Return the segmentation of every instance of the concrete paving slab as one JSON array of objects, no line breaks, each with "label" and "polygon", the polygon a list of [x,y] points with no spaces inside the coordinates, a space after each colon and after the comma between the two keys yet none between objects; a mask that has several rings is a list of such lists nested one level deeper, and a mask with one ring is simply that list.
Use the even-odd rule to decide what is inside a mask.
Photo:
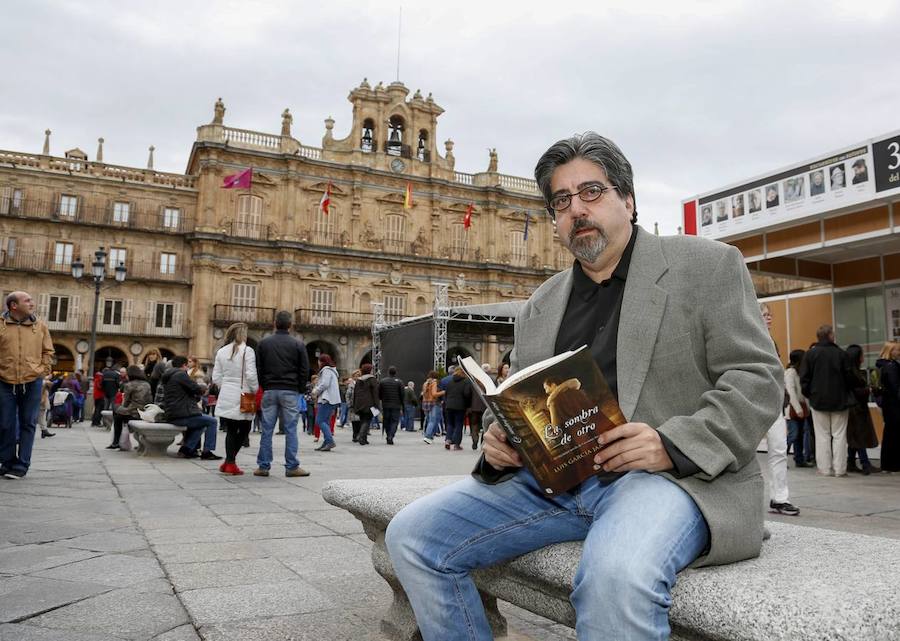
[{"label": "concrete paving slab", "polygon": [[38,545],[20,545],[0,550],[0,572],[11,574],[25,574],[44,570],[94,557],[97,553],[73,549],[58,545],[49,543]]},{"label": "concrete paving slab", "polygon": [[135,550],[147,548],[147,542],[143,536],[132,533],[115,531],[111,532],[94,533],[60,541],[60,545],[72,548],[100,552],[129,552]]},{"label": "concrete paving slab", "polygon": [[181,543],[194,543],[248,540],[247,536],[232,528],[224,527],[220,523],[218,527],[210,527],[198,528],[190,527],[146,530],[145,534],[150,543],[155,545]]},{"label": "concrete paving slab", "polygon": [[153,550],[161,561],[166,564],[177,563],[204,562],[220,560],[237,559],[262,558],[270,555],[255,541],[233,541],[218,543],[198,543],[193,545],[179,544],[163,544],[154,546]]},{"label": "concrete paving slab", "polygon": [[141,582],[164,576],[158,561],[154,558],[138,558],[133,556],[117,554],[106,555],[70,564],[60,567],[36,573],[33,575],[44,578],[69,580],[73,581],[80,580],[107,586],[123,588]]},{"label": "concrete paving slab", "polygon": [[243,513],[239,514],[226,514],[220,515],[221,520],[231,526],[239,527],[256,525],[258,526],[281,525],[293,523],[299,518],[303,518],[294,513],[283,511],[278,512]]},{"label": "concrete paving slab", "polygon": [[322,511],[308,512],[307,517],[311,520],[339,534],[347,535],[364,533],[361,522],[348,512],[342,510],[340,511]]},{"label": "concrete paving slab", "polygon": [[62,581],[25,576],[5,578],[0,582],[0,622],[16,622],[65,605],[108,591],[109,587],[85,582]]},{"label": "concrete paving slab", "polygon": [[215,624],[202,627],[201,631],[205,641],[326,641],[384,641],[385,637],[380,633],[378,622],[370,617],[361,616],[353,612],[329,610],[294,616],[281,616],[270,618],[247,619],[226,624]]},{"label": "concrete paving slab", "polygon": [[179,514],[175,516],[158,516],[154,515],[140,516],[135,515],[135,520],[140,527],[145,530],[176,529],[186,527],[195,527],[203,529],[208,528],[218,528],[222,527],[223,523],[220,519],[214,516],[195,516]]},{"label": "concrete paving slab", "polygon": [[272,555],[280,559],[291,569],[305,578],[322,577],[333,577],[351,575],[365,575],[373,571],[369,550],[348,539],[338,536],[301,539],[280,539],[258,542],[268,549]]},{"label": "concrete paving slab", "polygon": [[282,539],[289,539],[324,536],[334,536],[333,531],[300,517],[295,517],[293,523],[255,526],[246,526],[235,528],[251,540]]},{"label": "concrete paving slab", "polygon": [[170,564],[166,566],[169,578],[177,591],[181,592],[213,586],[224,587],[274,582],[279,583],[297,580],[298,576],[277,559],[271,558],[262,558],[258,559],[245,559],[196,563]]},{"label": "concrete paving slab", "polygon": [[284,582],[254,585],[252,590],[242,586],[220,587],[193,590],[180,593],[181,598],[195,623],[202,625],[219,625],[223,622],[233,621],[253,617],[269,617],[311,612],[329,608],[329,598],[321,593],[308,583],[298,579]]},{"label": "concrete paving slab", "polygon": [[230,503],[211,505],[207,507],[218,516],[227,515],[267,514],[270,513],[284,512],[284,509],[268,501],[257,499],[258,500],[241,503]]},{"label": "concrete paving slab", "polygon": [[201,641],[200,637],[192,625],[183,625],[154,637],[149,641]]},{"label": "concrete paving slab", "polygon": [[175,596],[155,593],[142,593],[127,588],[112,591],[55,610],[34,618],[29,622],[41,627],[108,635],[114,638],[144,640],[170,630],[177,626],[189,623],[187,613]]},{"label": "concrete paving slab", "polygon": [[[114,638],[110,636],[42,628],[28,624],[5,624],[0,626],[0,641],[113,641]],[[116,640],[122,637],[115,637]]]}]

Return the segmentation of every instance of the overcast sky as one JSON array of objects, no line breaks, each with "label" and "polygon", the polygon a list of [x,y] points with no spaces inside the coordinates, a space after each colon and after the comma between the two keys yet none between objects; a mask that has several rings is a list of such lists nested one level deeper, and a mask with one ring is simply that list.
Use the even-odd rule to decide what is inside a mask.
[{"label": "overcast sky", "polygon": [[[897,45],[900,3],[891,0],[786,2],[592,0],[584,2],[502,2],[459,0],[441,3],[404,2],[399,77],[410,89],[430,93],[446,111],[438,121],[437,141],[454,139],[457,171],[482,172],[488,164],[487,147],[497,147],[500,172],[531,177],[536,159],[554,140],[591,128],[617,141],[633,164],[639,217],[649,230],[657,220],[663,233],[674,233],[680,222],[681,199],[900,128],[900,49]],[[294,135],[304,144],[320,146],[326,116],[335,117],[335,137],[345,137],[351,121],[348,93],[366,76],[372,84],[396,80],[399,2],[350,0],[275,2],[114,1],[38,0],[5,4],[0,52],[6,71],[0,110],[0,149],[40,153],[45,128],[52,129],[51,154],[78,146],[94,159],[98,137],[103,136],[106,163],[145,167],[148,145],[156,146],[155,168],[183,173],[197,125],[211,121],[214,100],[221,95],[227,107],[225,123],[235,127],[279,133],[281,111],[288,106],[294,115]]]}]

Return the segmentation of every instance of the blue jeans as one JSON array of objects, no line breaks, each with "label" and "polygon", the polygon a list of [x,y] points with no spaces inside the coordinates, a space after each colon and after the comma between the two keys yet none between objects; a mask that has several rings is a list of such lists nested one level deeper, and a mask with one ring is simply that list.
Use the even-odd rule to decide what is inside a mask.
[{"label": "blue jeans", "polygon": [[323,436],[323,445],[334,444],[334,441],[330,426],[331,417],[339,406],[338,404],[322,403],[318,403],[316,410],[316,422]]},{"label": "blue jeans", "polygon": [[213,435],[212,439],[213,447],[215,446],[215,433],[217,429],[217,419],[209,415],[200,414],[191,416],[179,418],[170,420],[172,424],[186,427],[183,447],[192,451],[196,450],[200,445],[201,436],[206,433],[206,444],[209,444],[209,435],[211,431]]},{"label": "blue jeans", "polygon": [[13,385],[0,381],[0,466],[5,470],[27,473],[30,465],[37,419],[40,403],[43,378],[40,377],[28,383]]},{"label": "blue jeans", "polygon": [[273,456],[272,445],[272,438],[276,422],[280,419],[280,423],[285,433],[285,470],[295,470],[300,464],[297,457],[298,449],[297,423],[299,418],[298,403],[298,392],[287,390],[265,390],[262,399],[262,428],[257,460],[257,464],[260,469],[269,470],[271,466]]},{"label": "blue jeans", "polygon": [[339,413],[337,423],[342,427],[347,421],[348,411],[348,407],[346,402],[342,401],[340,404]]},{"label": "blue jeans", "polygon": [[701,512],[687,493],[663,476],[633,471],[607,485],[592,477],[571,492],[547,499],[528,471],[520,470],[512,479],[495,485],[486,485],[470,477],[415,501],[395,515],[387,528],[386,543],[395,571],[412,605],[424,641],[486,641],[493,638],[479,593],[468,573],[558,542],[584,540],[584,547],[570,597],[577,615],[576,632],[579,640],[618,639],[669,639],[668,614],[676,573],[694,561],[708,545],[709,531]]},{"label": "blue jeans", "polygon": [[387,407],[389,408],[383,408],[383,423],[385,436],[387,440],[392,441],[396,433],[402,412],[402,408]]},{"label": "blue jeans", "polygon": [[415,431],[415,415],[416,405],[406,404],[404,406],[401,428],[407,431]]},{"label": "blue jeans", "polygon": [[447,416],[446,441],[455,445],[460,445],[462,440],[464,421],[466,410],[464,409],[457,410],[453,409],[447,409]]},{"label": "blue jeans", "polygon": [[442,421],[442,409],[440,404],[435,404],[426,417],[425,437],[431,439],[433,438],[436,432],[438,432]]}]

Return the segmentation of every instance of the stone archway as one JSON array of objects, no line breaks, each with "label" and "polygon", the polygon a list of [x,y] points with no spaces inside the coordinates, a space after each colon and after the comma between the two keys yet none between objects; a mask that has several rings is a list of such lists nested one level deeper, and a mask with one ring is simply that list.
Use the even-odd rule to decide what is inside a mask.
[{"label": "stone archway", "polygon": [[56,372],[66,372],[70,373],[74,372],[76,363],[74,355],[70,349],[64,345],[55,342],[53,345],[55,352],[54,356],[53,371]]},{"label": "stone archway", "polygon": [[361,367],[365,364],[372,364],[372,350],[370,349],[362,355],[360,359],[357,367]]},{"label": "stone archway", "polygon": [[449,365],[455,365],[457,362],[457,356],[464,358],[467,357],[474,357],[472,353],[467,348],[457,345],[449,348],[446,353],[446,365],[449,370]]},{"label": "stone archway", "polygon": [[104,368],[108,359],[112,359],[113,363],[115,367],[127,367],[131,362],[127,354],[121,348],[111,345],[98,347],[95,352],[94,361],[94,370],[98,371]]},{"label": "stone archway", "polygon": [[334,362],[339,371],[341,367],[340,356],[340,351],[337,346],[325,340],[318,339],[306,344],[307,353],[309,357],[311,374],[319,371],[318,362],[318,356],[323,353],[328,354]]}]

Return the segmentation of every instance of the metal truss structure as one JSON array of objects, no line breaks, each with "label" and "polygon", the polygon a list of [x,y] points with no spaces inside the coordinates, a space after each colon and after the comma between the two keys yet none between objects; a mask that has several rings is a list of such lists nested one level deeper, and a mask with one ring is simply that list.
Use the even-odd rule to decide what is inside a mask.
[{"label": "metal truss structure", "polygon": [[446,363],[446,355],[448,344],[448,323],[451,313],[449,305],[449,284],[435,284],[435,295],[433,317],[434,327],[433,366],[436,371],[440,372],[445,371]]},{"label": "metal truss structure", "polygon": [[386,325],[385,320],[385,310],[384,303],[372,303],[373,311],[372,340],[373,338],[372,359],[373,372],[377,380],[381,378],[381,373],[380,369],[382,357],[381,344],[381,339],[380,335],[382,330]]}]

